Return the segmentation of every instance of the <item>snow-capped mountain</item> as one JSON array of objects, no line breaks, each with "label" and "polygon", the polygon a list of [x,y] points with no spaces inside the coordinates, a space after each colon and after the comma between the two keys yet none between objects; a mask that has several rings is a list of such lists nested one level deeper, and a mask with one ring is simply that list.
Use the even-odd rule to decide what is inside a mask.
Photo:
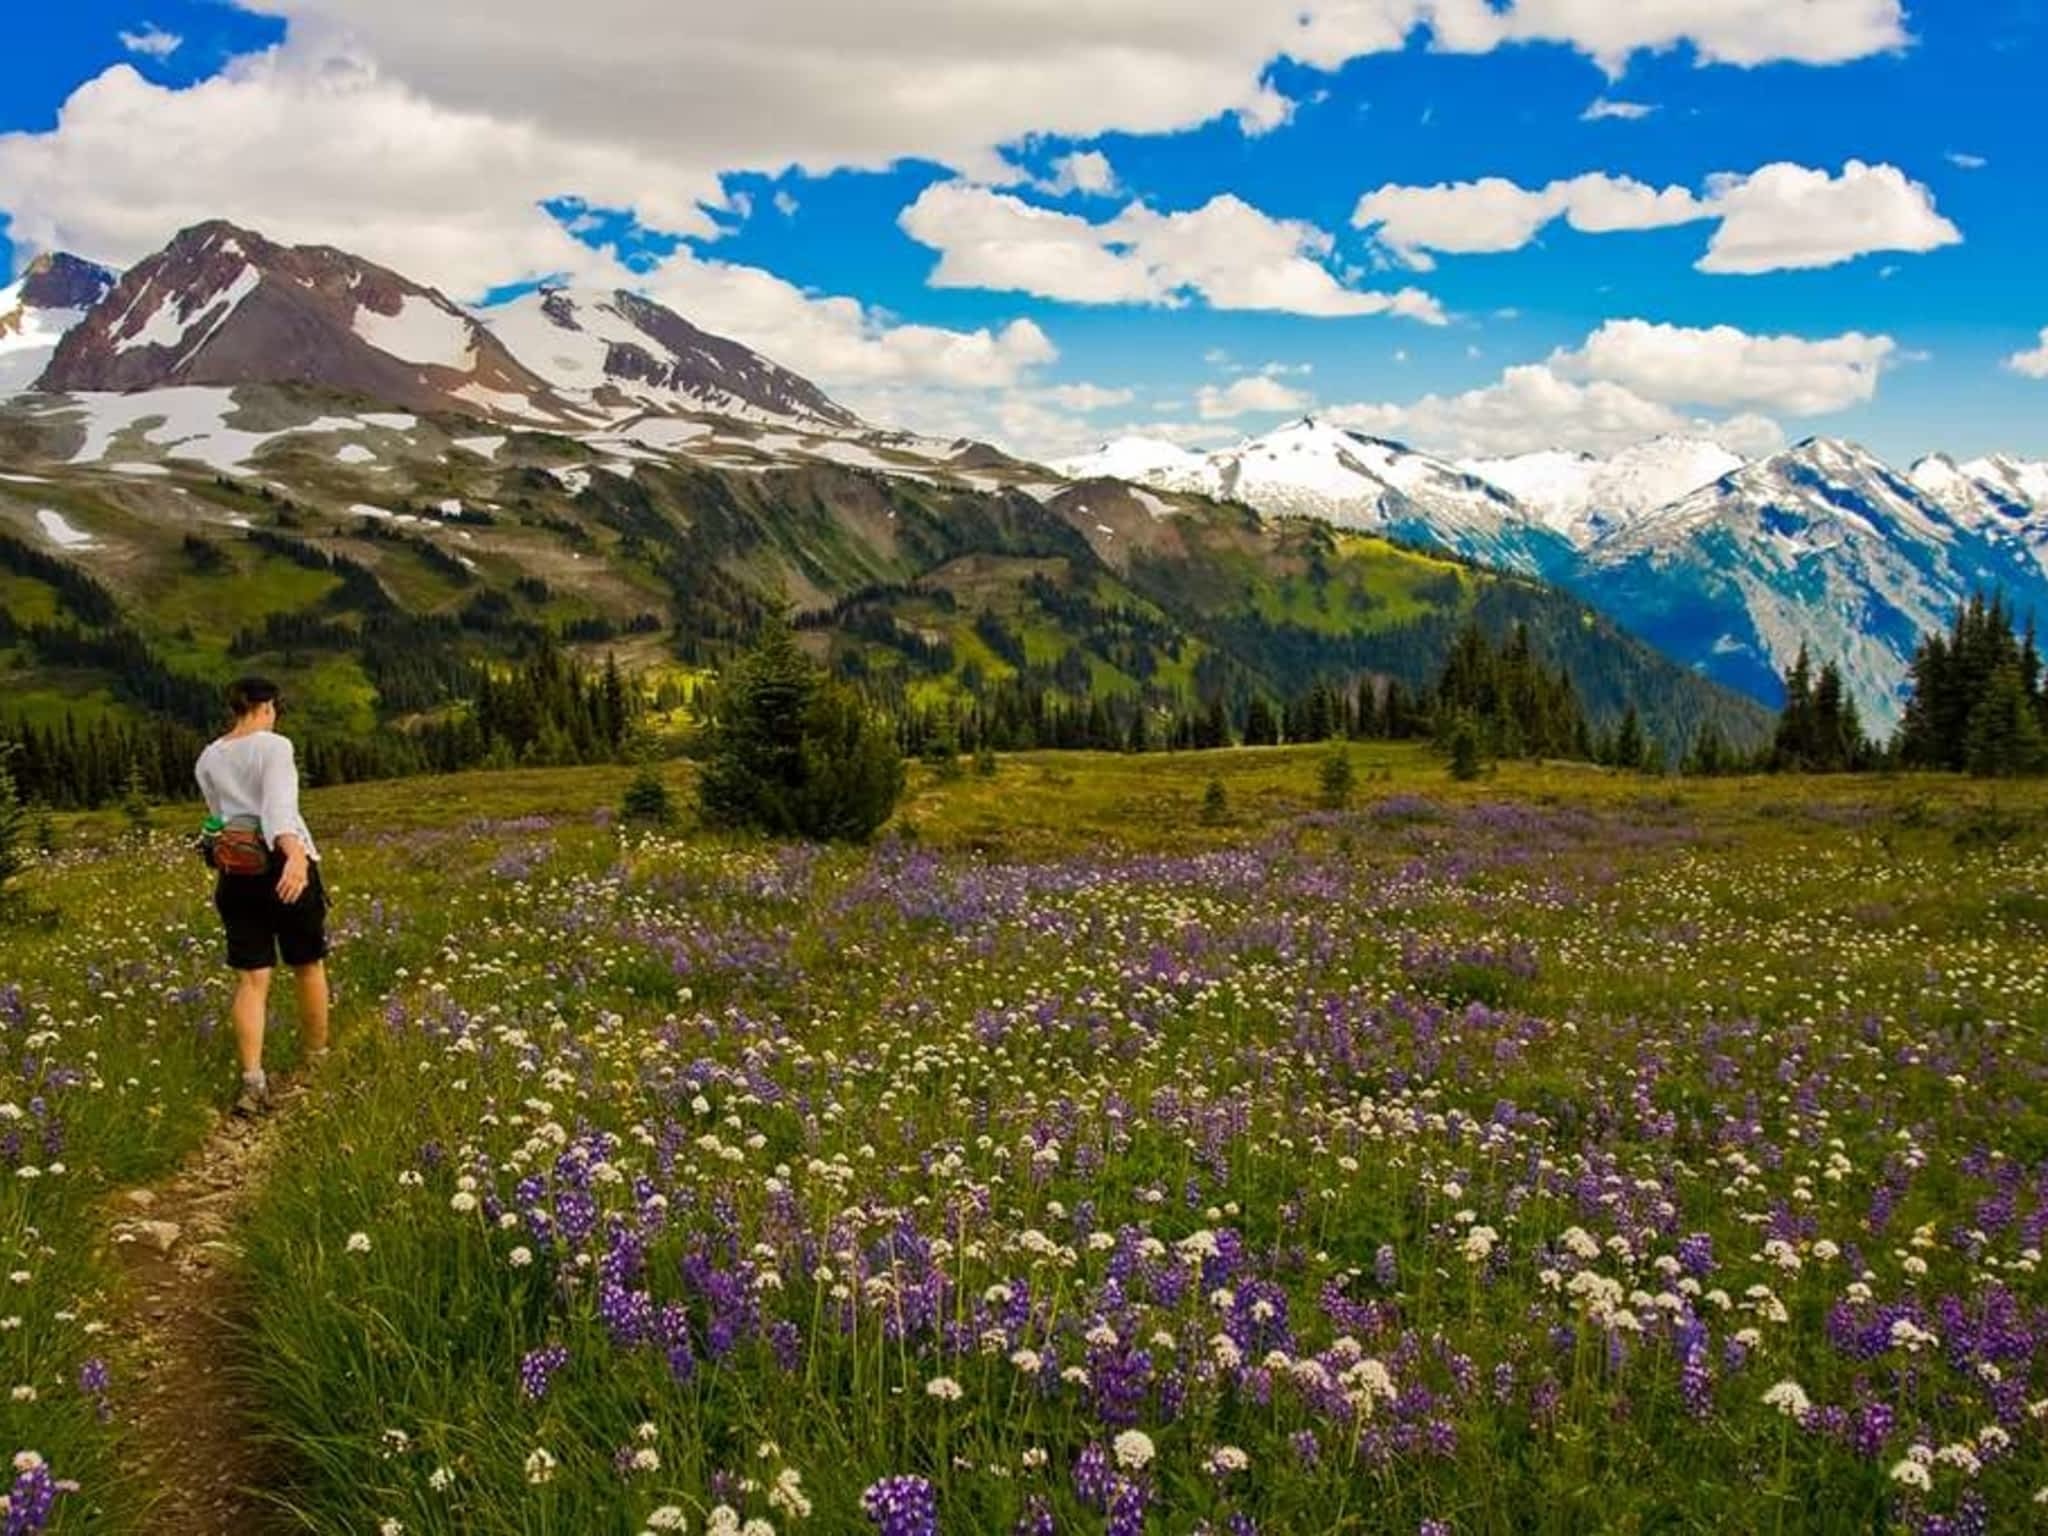
[{"label": "snow-capped mountain", "polygon": [[1818,438],[1739,469],[1688,496],[1627,523],[1592,545],[1568,583],[1667,653],[1726,683],[1767,700],[1802,644],[1839,663],[1867,722],[1886,731],[1898,721],[1908,660],[1923,634],[1946,626],[1973,590],[2002,590],[2020,611],[2048,611],[2048,575],[2024,547],[1973,526],[1874,455],[1841,440]]},{"label": "snow-capped mountain", "polygon": [[560,419],[564,414],[548,383],[517,360],[487,327],[436,291],[333,247],[284,247],[221,220],[182,230],[165,248],[131,268],[92,310],[63,336],[36,384],[44,392],[131,391],[188,385],[313,384],[407,408]]},{"label": "snow-capped mountain", "polygon": [[36,257],[26,266],[17,282],[0,290],[0,396],[27,389],[47,365],[59,342],[116,283],[115,272],[67,253],[51,253]]},{"label": "snow-capped mountain", "polygon": [[1055,461],[1049,466],[1068,479],[1076,481],[1104,478],[1136,482],[1162,489],[1181,489],[1191,485],[1201,476],[1205,462],[1204,456],[1162,439],[1126,435],[1103,444],[1090,454]]},{"label": "snow-capped mountain", "polygon": [[1553,450],[1505,458],[1461,460],[1458,467],[1511,494],[1541,522],[1582,548],[1644,514],[1677,500],[1739,468],[1746,461],[1718,443],[1698,438],[1663,435],[1606,457]]},{"label": "snow-capped mountain", "polygon": [[[218,220],[189,229],[121,277],[66,256],[39,261],[0,296],[0,382],[38,362],[39,412],[79,435],[74,461],[137,475],[162,472],[151,454],[242,469],[302,438],[346,438],[318,448],[351,473],[376,474],[382,433],[417,431],[469,453],[504,438],[479,434],[475,418],[577,437],[615,474],[676,458],[715,467],[834,465],[939,485],[1019,492],[1066,507],[1085,536],[1118,558],[1176,536],[1174,495],[1236,499],[1267,515],[1311,516],[1563,584],[1683,662],[1770,703],[1801,643],[1840,663],[1868,722],[1880,730],[1895,721],[1910,652],[1975,590],[2002,590],[2018,612],[2048,614],[2048,465],[1998,456],[1961,463],[1937,454],[1902,475],[1858,447],[1821,438],[1748,465],[1711,441],[1667,436],[1605,458],[1557,452],[1458,463],[1309,417],[1207,455],[1138,436],[1042,469],[988,445],[871,428],[803,377],[632,292],[544,289],[480,314],[398,274],[330,247],[283,247]],[[240,389],[305,384],[355,397],[293,426],[237,416]],[[362,401],[421,413],[402,427]]]},{"label": "snow-capped mountain", "polygon": [[1570,557],[1570,545],[1555,531],[1535,521],[1511,494],[1442,459],[1307,416],[1233,447],[1198,457],[1167,444],[1127,438],[1058,468],[1071,477],[1110,474],[1164,490],[1189,491],[1242,501],[1266,515],[1317,517],[1343,527],[1445,547],[1469,557],[1532,574],[1545,573]]},{"label": "snow-capped mountain", "polygon": [[2048,573],[2048,462],[2030,462],[2000,454],[1959,464],[1948,455],[1936,454],[1915,463],[1907,474],[1914,484],[1961,525],[1990,539],[2007,542],[2025,550]]},{"label": "snow-capped mountain", "polygon": [[602,291],[544,288],[483,312],[481,317],[512,352],[563,392],[588,395],[605,406],[703,410],[729,416],[806,421],[850,430],[863,424],[807,380],[736,342],[705,332],[664,306],[625,290]]}]

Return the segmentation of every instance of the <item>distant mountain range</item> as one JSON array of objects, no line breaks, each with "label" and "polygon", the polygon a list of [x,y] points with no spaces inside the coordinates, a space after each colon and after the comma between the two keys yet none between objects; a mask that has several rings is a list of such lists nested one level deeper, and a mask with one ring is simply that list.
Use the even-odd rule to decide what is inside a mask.
[{"label": "distant mountain range", "polygon": [[[911,709],[972,700],[1004,712],[1024,739],[1057,740],[1053,718],[1090,718],[1090,738],[1209,698],[1294,697],[1322,678],[1423,689],[1468,621],[1499,635],[1523,624],[1541,655],[1570,672],[1595,723],[1612,727],[1630,706],[1673,752],[1709,723],[1736,744],[1759,741],[1769,721],[1760,706],[1680,667],[1557,587],[1307,519],[1264,517],[1216,494],[1059,473],[976,441],[924,437],[867,423],[799,375],[636,294],[548,288],[474,312],[403,276],[332,247],[286,247],[218,221],[193,227],[118,277],[59,257],[9,293],[44,360],[31,389],[0,404],[0,717],[54,720],[78,712],[210,721],[220,679],[256,665],[294,676],[301,722],[327,743],[360,741],[453,703],[475,658],[507,654],[539,635],[655,670],[716,660],[776,608],[791,607],[813,652]],[[1417,543],[1454,500],[1474,536],[1515,525],[1513,499],[1460,470],[1435,471],[1397,449],[1358,444],[1343,451],[1388,476],[1388,521]],[[1249,459],[1222,496],[1281,480],[1279,465]],[[1509,566],[1516,548],[1482,551]]]},{"label": "distant mountain range", "polygon": [[[1376,666],[1420,677],[1420,655],[1360,638],[1443,614],[1444,603],[1382,604],[1368,591],[1310,594],[1331,567],[1284,527],[1245,523],[1236,506],[1437,551],[1576,594],[1542,619],[1556,649],[1586,603],[1703,678],[1774,704],[1780,674],[1803,642],[1841,661],[1866,718],[1882,730],[1896,720],[1910,649],[1974,588],[2002,588],[2022,612],[2048,607],[2048,465],[1927,459],[1902,475],[1854,446],[1820,438],[1751,464],[1706,441],[1666,437],[1606,458],[1557,452],[1458,463],[1308,418],[1209,455],[1138,437],[1044,467],[978,442],[926,438],[865,423],[808,380],[634,293],[546,287],[479,311],[333,247],[286,247],[217,220],[193,227],[121,275],[70,255],[41,258],[0,295],[0,392],[34,387],[0,408],[0,455],[32,470],[0,479],[0,512],[11,499],[44,542],[82,552],[95,499],[133,517],[153,481],[196,472],[258,482],[339,515],[424,523],[395,504],[568,506],[565,523],[602,513],[624,553],[606,549],[612,582],[586,618],[667,589],[675,625],[716,634],[774,593],[882,636],[925,635],[954,689],[1020,669],[971,636],[976,602],[993,601],[1006,622],[1046,628],[1021,667],[1076,644],[1076,617],[1019,597],[1020,566],[976,587],[957,559],[1066,561],[1041,577],[1141,603],[1244,685],[1286,691],[1323,666]],[[1591,692],[1597,715],[1636,701],[1677,740],[1687,725],[1714,715],[1739,736],[1757,726],[1712,698],[1652,699],[1648,661],[1633,661]],[[1133,692],[1192,677],[1126,650],[1101,676]],[[776,471],[813,477],[802,509],[731,479]],[[819,489],[833,470],[890,484],[886,509]],[[931,582],[943,569],[954,608],[934,610],[914,593],[869,592]],[[1458,611],[1520,588],[1461,579]],[[900,497],[949,508],[943,531],[905,514]],[[561,576],[590,546],[551,553],[540,564]],[[705,475],[687,495],[668,481]],[[1016,543],[1018,517],[1040,531]],[[854,666],[895,664],[861,652]]]},{"label": "distant mountain range", "polygon": [[1110,475],[1153,486],[1238,498],[1266,513],[1308,515],[1460,554],[1565,585],[1681,662],[1766,702],[1776,702],[1780,678],[1803,644],[1839,662],[1867,722],[1886,731],[1898,720],[1908,660],[1921,634],[1947,624],[1972,590],[2002,590],[2021,613],[2048,615],[2048,465],[1995,456],[1963,464],[1935,455],[1901,473],[1854,444],[1818,437],[1752,463],[1702,439],[1662,437],[1606,458],[1558,451],[1456,463],[1309,418],[1206,456],[1150,439],[1126,438],[1053,467],[1074,476]]}]

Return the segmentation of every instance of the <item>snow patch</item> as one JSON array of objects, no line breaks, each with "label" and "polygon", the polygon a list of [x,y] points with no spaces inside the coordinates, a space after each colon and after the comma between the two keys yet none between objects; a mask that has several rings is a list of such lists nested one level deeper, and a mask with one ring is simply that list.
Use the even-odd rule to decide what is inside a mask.
[{"label": "snow patch", "polygon": [[82,393],[69,396],[67,409],[83,413],[86,438],[71,462],[78,465],[102,461],[118,436],[154,418],[158,423],[142,434],[145,441],[164,450],[164,457],[197,461],[224,472],[240,471],[250,456],[278,434],[250,432],[225,426],[225,418],[236,406],[230,389],[206,386],[175,386],[129,394]]},{"label": "snow patch", "polygon": [[483,435],[451,439],[451,446],[492,460],[508,440],[505,435]]},{"label": "snow patch", "polygon": [[396,315],[385,315],[365,305],[358,305],[351,324],[356,335],[374,348],[407,363],[467,372],[475,351],[474,323],[466,316],[422,295],[403,294]]},{"label": "snow patch", "polygon": [[673,450],[687,443],[715,435],[713,427],[705,423],[674,418],[656,418],[634,423],[619,434],[624,438],[658,450]]},{"label": "snow patch", "polygon": [[360,422],[372,427],[379,427],[398,432],[410,432],[418,423],[418,418],[410,413],[400,412],[368,412],[360,414]]},{"label": "snow patch", "polygon": [[90,534],[76,527],[60,512],[50,509],[39,509],[35,515],[46,536],[62,548],[69,550],[94,549],[100,547],[98,541]]},{"label": "snow patch", "polygon": [[359,464],[375,462],[377,457],[376,453],[366,446],[358,443],[347,443],[337,450],[334,456],[337,461],[344,464]]},{"label": "snow patch", "polygon": [[[175,290],[165,292],[140,328],[113,345],[117,355],[147,345],[181,353],[180,361],[198,352],[263,280],[256,266],[244,264],[234,279],[212,298],[190,313],[182,312],[182,302],[187,296]],[[196,341],[185,344],[194,327],[210,319]]]},{"label": "snow patch", "polygon": [[371,504],[358,503],[349,505],[348,511],[354,515],[381,521],[413,525],[420,524],[423,520],[415,516],[397,513]]}]

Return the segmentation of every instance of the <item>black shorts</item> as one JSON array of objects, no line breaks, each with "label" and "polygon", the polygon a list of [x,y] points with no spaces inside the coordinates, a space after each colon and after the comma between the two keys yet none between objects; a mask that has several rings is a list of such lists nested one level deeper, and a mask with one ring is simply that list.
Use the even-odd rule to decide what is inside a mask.
[{"label": "black shorts", "polygon": [[218,874],[214,902],[225,928],[228,964],[238,970],[271,969],[281,956],[287,966],[307,965],[325,958],[328,951],[325,926],[327,904],[318,860],[309,861],[308,884],[295,903],[286,904],[276,894],[276,885],[284,866],[284,857],[273,851],[270,871],[262,875]]}]

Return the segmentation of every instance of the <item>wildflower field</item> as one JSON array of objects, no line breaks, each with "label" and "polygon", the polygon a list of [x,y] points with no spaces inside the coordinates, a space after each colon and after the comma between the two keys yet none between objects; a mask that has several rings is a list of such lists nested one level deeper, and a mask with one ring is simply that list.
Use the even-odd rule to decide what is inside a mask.
[{"label": "wildflower field", "polygon": [[[2048,796],[1939,779],[1682,782],[1528,767],[1458,786],[1421,750],[1360,748],[1353,808],[1315,809],[1319,752],[1004,759],[994,778],[920,782],[897,826],[871,849],[828,851],[618,829],[607,772],[485,775],[311,795],[336,913],[336,1054],[296,1105],[236,1250],[246,1304],[234,1366],[258,1401],[276,1529],[328,1532],[1030,1532],[1982,1531],[2040,1528],[2048,1506]],[[55,923],[0,936],[1,1438],[16,1461],[5,1530],[148,1530],[150,1497],[125,1430],[121,1279],[104,1250],[111,1205],[189,1156],[234,1088],[218,945],[200,868],[167,832],[143,847],[82,821],[27,883]],[[289,987],[278,988],[273,1060],[292,1063]],[[1229,812],[1205,825],[1203,786],[1220,763]]]}]

